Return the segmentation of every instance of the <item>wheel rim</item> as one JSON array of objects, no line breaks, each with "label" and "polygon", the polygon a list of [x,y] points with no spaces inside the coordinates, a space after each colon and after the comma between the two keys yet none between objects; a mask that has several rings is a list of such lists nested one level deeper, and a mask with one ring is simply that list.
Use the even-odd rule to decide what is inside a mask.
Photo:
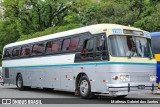
[{"label": "wheel rim", "polygon": [[20,76],[17,81],[17,84],[19,88],[22,86],[22,78]]},{"label": "wheel rim", "polygon": [[83,96],[84,96],[88,93],[89,85],[87,81],[86,80],[82,80],[80,84],[80,91]]}]

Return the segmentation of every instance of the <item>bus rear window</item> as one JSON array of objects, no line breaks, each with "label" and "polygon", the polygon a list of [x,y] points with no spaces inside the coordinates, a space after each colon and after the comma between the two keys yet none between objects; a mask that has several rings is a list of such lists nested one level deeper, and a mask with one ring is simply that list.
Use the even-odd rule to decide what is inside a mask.
[{"label": "bus rear window", "polygon": [[33,47],[33,55],[40,55],[44,53],[44,44],[42,43],[40,44],[35,44]]},{"label": "bus rear window", "polygon": [[28,46],[24,46],[23,48],[22,46],[21,55],[22,56],[29,56],[30,54],[30,47]]},{"label": "bus rear window", "polygon": [[15,57],[19,56],[20,50],[19,48],[14,48],[12,52],[12,56]]}]

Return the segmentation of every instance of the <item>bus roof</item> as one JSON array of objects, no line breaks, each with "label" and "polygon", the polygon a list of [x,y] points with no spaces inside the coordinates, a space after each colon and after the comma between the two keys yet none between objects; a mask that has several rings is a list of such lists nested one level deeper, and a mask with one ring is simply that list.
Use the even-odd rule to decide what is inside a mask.
[{"label": "bus roof", "polygon": [[150,36],[160,36],[160,32],[152,32],[151,31]]},{"label": "bus roof", "polygon": [[115,24],[94,24],[96,25],[92,25],[88,26],[75,29],[61,32],[52,34],[39,37],[35,38],[22,41],[18,41],[18,42],[11,43],[5,46],[4,48],[15,46],[26,44],[31,43],[42,41],[56,38],[63,37],[76,34],[80,33],[89,32],[93,34],[99,33],[102,32],[100,33],[105,32],[102,30],[107,29],[124,29],[135,30],[142,31],[141,29],[128,26],[126,26]]}]

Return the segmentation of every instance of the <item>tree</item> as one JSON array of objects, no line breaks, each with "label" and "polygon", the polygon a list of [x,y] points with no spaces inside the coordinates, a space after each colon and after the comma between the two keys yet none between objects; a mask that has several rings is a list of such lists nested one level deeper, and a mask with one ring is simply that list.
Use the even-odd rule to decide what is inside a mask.
[{"label": "tree", "polygon": [[141,15],[140,19],[133,24],[135,25],[133,26],[138,27],[151,32],[156,31],[160,31],[160,1],[157,0],[153,1],[152,0],[147,2],[146,3],[146,7]]},{"label": "tree", "polygon": [[109,2],[104,1],[106,2],[100,2],[93,4],[88,5],[86,9],[82,14],[81,17],[82,15],[81,20],[82,18],[82,24],[87,25],[99,23],[114,23],[126,25],[133,24],[135,19],[134,18],[135,13],[131,11],[129,7],[128,6],[128,5],[122,3],[122,4],[117,3],[119,2],[113,2],[107,1]]},{"label": "tree", "polygon": [[3,3],[4,8],[5,6],[5,18],[9,18],[14,21],[16,21],[19,26],[19,30],[21,33],[22,34],[28,34],[40,31],[42,31],[47,28],[53,26],[61,25],[63,22],[64,17],[66,16],[71,6],[70,2],[66,0],[58,0],[60,1],[54,0],[14,0],[10,2],[10,0],[6,0]]},{"label": "tree", "polygon": [[17,25],[12,23],[10,20],[6,20],[4,21],[0,21],[0,42],[1,40],[0,45],[0,55],[2,55],[2,51],[4,46],[5,45],[9,43],[15,42],[20,36],[18,30],[17,29]]}]

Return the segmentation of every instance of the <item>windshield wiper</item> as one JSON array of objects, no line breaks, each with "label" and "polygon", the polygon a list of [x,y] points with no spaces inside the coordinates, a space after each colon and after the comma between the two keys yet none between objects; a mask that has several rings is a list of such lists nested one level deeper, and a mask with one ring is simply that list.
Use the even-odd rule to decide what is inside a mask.
[{"label": "windshield wiper", "polygon": [[131,58],[134,54],[134,52],[130,51],[130,53],[128,57],[129,58]]},{"label": "windshield wiper", "polygon": [[129,55],[128,58],[131,58],[133,55],[134,57],[134,55],[136,51],[136,47],[132,47]]}]

